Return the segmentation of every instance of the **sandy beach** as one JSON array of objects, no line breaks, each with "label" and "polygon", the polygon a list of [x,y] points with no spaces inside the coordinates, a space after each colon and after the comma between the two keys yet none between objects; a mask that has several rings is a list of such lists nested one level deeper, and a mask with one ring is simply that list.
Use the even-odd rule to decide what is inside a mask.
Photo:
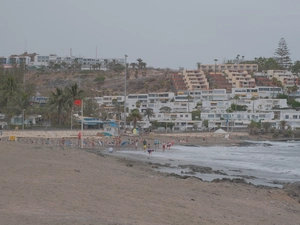
[{"label": "sandy beach", "polygon": [[[246,133],[230,133],[227,138],[227,134],[218,134],[210,132],[208,133],[200,132],[202,133],[154,133],[139,135],[128,135],[121,134],[121,142],[128,141],[128,139],[133,140],[139,140],[139,142],[145,139],[153,144],[154,139],[158,139],[162,143],[172,142],[178,145],[196,145],[209,146],[218,145],[227,146],[236,145],[247,140],[254,139],[267,139],[269,136],[263,137],[251,137]],[[11,136],[15,137],[21,142],[41,142],[47,139],[54,140],[56,142],[61,141],[63,137],[65,141],[71,141],[74,145],[77,144],[77,135],[79,130],[50,131],[45,130],[39,131],[32,130],[28,131],[16,130],[4,131],[2,138],[7,139]],[[104,142],[111,143],[115,140],[114,137],[105,137],[98,134],[102,132],[98,130],[84,130],[84,138],[90,143],[93,139],[96,144],[100,141]]]},{"label": "sandy beach", "polygon": [[300,207],[299,200],[291,197],[282,189],[256,187],[248,184],[228,182],[204,182],[193,177],[184,179],[159,172],[153,170],[154,165],[150,163],[127,159],[113,154],[106,154],[101,148],[91,149],[93,148],[79,149],[74,147],[15,142],[7,141],[2,138],[0,145],[1,156],[0,161],[0,193],[1,197],[0,206],[0,224],[10,225],[21,224],[150,224],[273,224],[300,224]]}]

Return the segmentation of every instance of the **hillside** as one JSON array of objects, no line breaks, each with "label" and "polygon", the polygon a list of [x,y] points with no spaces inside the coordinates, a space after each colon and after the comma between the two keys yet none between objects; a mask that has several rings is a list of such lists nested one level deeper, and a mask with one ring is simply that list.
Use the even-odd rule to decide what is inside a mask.
[{"label": "hillside", "polygon": [[[32,71],[26,74],[25,81],[36,85],[36,89],[44,96],[48,96],[50,91],[52,91],[58,88],[70,87],[77,82],[82,90],[93,96],[114,95],[124,95],[124,73],[119,73],[108,71],[77,71],[69,72],[47,71],[43,72],[37,71]],[[172,91],[171,74],[170,70],[157,69],[137,70],[129,69],[127,77],[127,94],[137,93],[160,92],[165,92]],[[104,78],[105,78],[104,82],[100,81]]]}]

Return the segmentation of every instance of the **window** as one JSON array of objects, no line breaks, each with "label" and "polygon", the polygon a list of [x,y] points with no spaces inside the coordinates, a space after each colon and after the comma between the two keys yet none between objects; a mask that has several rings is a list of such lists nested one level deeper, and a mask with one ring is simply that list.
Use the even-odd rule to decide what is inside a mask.
[{"label": "window", "polygon": [[285,115],[285,119],[289,119],[289,115]]},{"label": "window", "polygon": [[297,115],[293,115],[293,119],[297,119],[299,117]]}]

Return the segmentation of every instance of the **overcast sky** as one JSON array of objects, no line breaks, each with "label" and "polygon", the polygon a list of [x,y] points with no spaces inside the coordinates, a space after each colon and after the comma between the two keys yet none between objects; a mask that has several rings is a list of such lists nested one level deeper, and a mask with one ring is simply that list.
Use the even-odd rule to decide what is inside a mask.
[{"label": "overcast sky", "polygon": [[0,56],[6,56],[23,53],[25,49],[25,38],[28,53],[36,52],[42,55],[56,54],[62,56],[70,55],[70,47],[74,56],[95,57],[97,45],[98,51],[98,58],[123,58],[126,53],[130,63],[141,57],[150,66],[176,69],[180,66],[189,69],[195,69],[198,61],[206,64],[213,63],[216,58],[221,62],[225,59],[233,59],[237,54],[244,55],[246,60],[261,56],[272,57],[280,39],[284,37],[290,50],[292,61],[300,60],[300,0],[294,0],[155,0],[24,0],[0,0]]}]

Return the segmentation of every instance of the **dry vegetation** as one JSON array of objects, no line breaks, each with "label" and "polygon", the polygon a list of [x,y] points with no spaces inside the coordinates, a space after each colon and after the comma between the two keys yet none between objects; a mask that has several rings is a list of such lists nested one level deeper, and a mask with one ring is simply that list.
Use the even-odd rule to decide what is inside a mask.
[{"label": "dry vegetation", "polygon": [[[33,71],[25,75],[28,82],[34,83],[37,87],[37,90],[44,96],[48,96],[49,92],[57,88],[71,87],[76,81],[82,89],[89,93],[91,90],[93,96],[114,95],[124,95],[124,73],[118,73],[110,71],[99,71],[77,71],[71,72],[51,71],[39,72]],[[169,91],[173,91],[170,74],[172,73],[168,70],[154,69],[142,69],[144,70],[129,69],[127,77],[127,94],[136,93],[160,92]],[[96,80],[100,77],[105,77],[104,83]]]}]

